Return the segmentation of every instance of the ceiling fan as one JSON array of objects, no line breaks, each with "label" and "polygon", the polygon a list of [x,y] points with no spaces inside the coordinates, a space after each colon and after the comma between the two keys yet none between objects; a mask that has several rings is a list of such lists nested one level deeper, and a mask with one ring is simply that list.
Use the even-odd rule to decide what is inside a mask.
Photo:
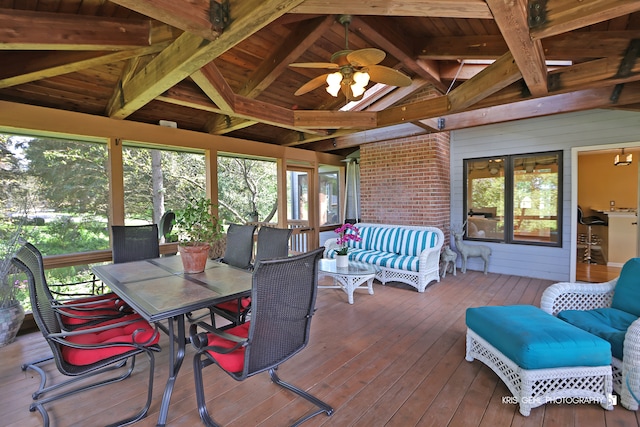
[{"label": "ceiling fan", "polygon": [[293,95],[301,95],[320,87],[326,82],[328,84],[326,91],[336,98],[341,90],[348,101],[358,100],[362,97],[369,81],[400,87],[411,85],[411,79],[400,71],[384,66],[378,65],[386,56],[385,52],[376,48],[366,48],[353,51],[349,49],[348,40],[348,28],[352,18],[351,15],[340,15],[336,21],[345,26],[345,49],[334,53],[329,62],[294,63],[289,65],[293,67],[327,69],[336,71],[321,75],[311,80],[299,88]]}]

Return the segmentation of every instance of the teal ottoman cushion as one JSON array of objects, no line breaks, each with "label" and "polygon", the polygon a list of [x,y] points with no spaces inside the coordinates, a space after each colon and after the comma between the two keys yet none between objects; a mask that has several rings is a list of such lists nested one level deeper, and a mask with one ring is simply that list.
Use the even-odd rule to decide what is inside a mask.
[{"label": "teal ottoman cushion", "polygon": [[611,364],[611,347],[607,341],[548,314],[536,307],[528,305],[516,305],[512,306],[488,306],[466,309],[466,323],[468,327],[519,366],[527,370],[561,367],[592,366],[605,366]]},{"label": "teal ottoman cushion", "polygon": [[638,317],[635,315],[613,308],[601,308],[590,310],[567,310],[559,312],[557,317],[569,323],[604,339],[611,344],[612,355],[621,360],[623,359],[623,345],[626,332],[629,327]]}]

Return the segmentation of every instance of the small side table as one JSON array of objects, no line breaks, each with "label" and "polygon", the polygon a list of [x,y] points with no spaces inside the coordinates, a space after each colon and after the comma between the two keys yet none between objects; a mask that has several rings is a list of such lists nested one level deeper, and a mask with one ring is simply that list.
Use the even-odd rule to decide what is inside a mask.
[{"label": "small side table", "polygon": [[365,281],[370,295],[374,295],[373,286],[373,281],[378,270],[375,265],[365,263],[357,261],[349,261],[348,268],[336,268],[336,259],[326,259],[322,258],[319,262],[318,266],[319,272],[333,277],[335,285],[331,286],[319,285],[318,288],[341,288],[347,293],[349,304],[354,304],[353,295],[356,288],[365,288]]}]

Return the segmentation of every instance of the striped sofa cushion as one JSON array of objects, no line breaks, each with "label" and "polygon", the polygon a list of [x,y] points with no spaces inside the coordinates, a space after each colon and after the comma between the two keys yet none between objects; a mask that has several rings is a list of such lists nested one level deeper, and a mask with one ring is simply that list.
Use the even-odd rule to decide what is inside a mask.
[{"label": "striped sofa cushion", "polygon": [[437,243],[437,234],[431,231],[421,230],[403,229],[401,227],[398,240],[399,242],[399,249],[395,252],[401,255],[417,256],[424,250],[428,248],[435,247]]},{"label": "striped sofa cushion", "polygon": [[[415,256],[400,255],[388,252],[360,249],[351,249],[348,255],[350,260],[365,262],[371,264],[377,265],[381,267],[391,268],[417,272],[419,271],[419,257]],[[326,253],[328,258],[335,258],[336,254],[336,250],[330,250]]]}]

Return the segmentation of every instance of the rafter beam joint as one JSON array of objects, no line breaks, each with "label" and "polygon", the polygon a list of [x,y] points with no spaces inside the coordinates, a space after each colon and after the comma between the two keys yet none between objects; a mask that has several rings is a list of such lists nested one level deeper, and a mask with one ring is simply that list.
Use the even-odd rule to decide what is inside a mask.
[{"label": "rafter beam joint", "polygon": [[230,19],[230,11],[229,0],[223,0],[219,2],[215,0],[210,0],[210,21],[214,30],[220,33],[228,26]]},{"label": "rafter beam joint", "polygon": [[528,0],[528,22],[529,28],[535,28],[542,25],[546,24],[547,18],[547,0]]}]

